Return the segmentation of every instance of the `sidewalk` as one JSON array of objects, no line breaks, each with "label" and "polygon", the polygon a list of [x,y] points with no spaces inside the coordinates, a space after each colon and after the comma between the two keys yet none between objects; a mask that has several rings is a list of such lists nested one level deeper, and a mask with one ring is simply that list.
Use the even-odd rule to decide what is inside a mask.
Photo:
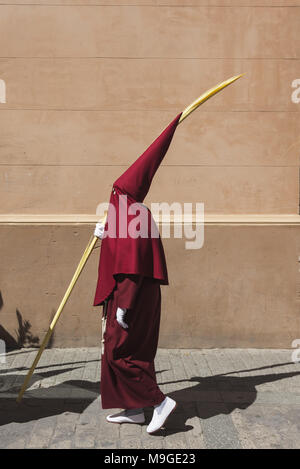
[{"label": "sidewalk", "polygon": [[[153,437],[146,434],[146,426],[108,424],[104,418],[111,411],[101,409],[100,393],[100,350],[96,348],[76,349],[51,349],[44,352],[32,379],[30,388],[19,405],[15,401],[19,389],[36,353],[36,349],[22,349],[7,354],[6,363],[0,365],[0,448],[167,448],[300,448],[300,363],[294,364],[291,360],[292,350],[221,349],[217,350],[159,350],[156,359],[156,367],[158,382],[162,390],[178,402],[178,407],[167,423],[166,428]],[[146,409],[146,422],[151,418],[151,409]]]}]

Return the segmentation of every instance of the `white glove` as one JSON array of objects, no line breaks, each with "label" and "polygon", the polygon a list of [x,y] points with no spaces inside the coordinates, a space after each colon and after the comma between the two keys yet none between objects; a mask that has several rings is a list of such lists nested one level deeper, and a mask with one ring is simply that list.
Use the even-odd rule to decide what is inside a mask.
[{"label": "white glove", "polygon": [[105,225],[100,221],[96,224],[96,225],[94,233],[94,236],[99,237],[97,238],[101,239],[103,238]]},{"label": "white glove", "polygon": [[124,320],[127,309],[122,308],[118,307],[117,309],[116,316],[117,321],[121,327],[126,328],[124,329],[128,328],[128,326],[125,322]]}]

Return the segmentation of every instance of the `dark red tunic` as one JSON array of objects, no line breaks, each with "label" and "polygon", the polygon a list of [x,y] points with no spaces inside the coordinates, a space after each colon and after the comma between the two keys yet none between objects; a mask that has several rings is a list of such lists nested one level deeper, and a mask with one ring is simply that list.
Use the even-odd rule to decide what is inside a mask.
[{"label": "dark red tunic", "polygon": [[[154,406],[162,402],[165,397],[157,385],[155,373],[154,360],[157,348],[160,320],[161,302],[160,283],[154,279],[134,275],[128,276],[122,275],[117,278],[117,284],[108,304],[106,331],[104,335],[105,343],[101,367],[101,399],[103,408],[118,408],[129,409]],[[125,329],[120,326],[116,319],[117,306],[128,309],[125,320],[129,327]]]}]

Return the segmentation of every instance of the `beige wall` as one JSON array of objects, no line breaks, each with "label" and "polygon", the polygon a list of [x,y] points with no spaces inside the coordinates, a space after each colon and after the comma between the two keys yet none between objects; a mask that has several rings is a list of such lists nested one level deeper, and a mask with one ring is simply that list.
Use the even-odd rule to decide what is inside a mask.
[{"label": "beige wall", "polygon": [[[300,227],[299,220],[276,224],[257,221],[239,223],[220,221],[206,224],[204,248],[195,251],[185,249],[183,240],[168,239],[164,241],[169,269],[170,286],[162,288],[162,323],[159,346],[174,348],[179,347],[278,347],[289,348],[293,340],[299,337],[300,330],[299,307],[299,294],[300,278],[298,257],[300,240]],[[0,288],[2,297],[1,324],[15,339],[18,330],[17,311],[21,314],[23,327],[25,321],[30,321],[29,335],[42,338],[73,274],[76,265],[89,238],[93,225],[89,224],[34,224],[6,225],[0,226],[1,264],[1,283]],[[95,288],[99,249],[95,249],[81,276],[55,330],[53,346],[92,346],[99,345],[101,326],[100,315],[101,308],[92,306]]]},{"label": "beige wall", "polygon": [[0,78],[5,80],[7,88],[7,103],[0,106],[1,144],[0,191],[1,213],[94,213],[98,203],[106,199],[111,183],[151,142],[173,117],[207,88],[235,74],[245,72],[246,76],[210,101],[180,126],[165,162],[154,183],[148,202],[160,200],[205,201],[207,213],[298,213],[298,185],[300,105],[291,102],[292,82],[299,77],[300,25],[300,1],[253,0],[243,1],[169,1],[75,2],[70,0],[58,2],[0,2]]},{"label": "beige wall", "polygon": [[[155,179],[146,202],[159,201],[204,202],[206,214],[215,215],[215,223],[207,227],[204,248],[198,251],[186,251],[177,239],[165,242],[170,269],[171,287],[165,289],[161,345],[189,347],[236,346],[290,346],[291,340],[299,335],[299,305],[296,299],[298,276],[299,198],[300,104],[292,101],[292,82],[300,77],[300,0],[40,0],[0,2],[0,79],[6,82],[6,103],[0,103],[0,248],[1,252],[0,281],[3,303],[0,313],[0,325],[16,337],[16,308],[31,325],[31,331],[40,337],[58,304],[92,229],[90,222],[76,224],[84,213],[91,220],[99,202],[106,201],[113,181],[151,142],[174,116],[206,89],[233,75],[243,72],[247,75],[205,104],[178,128],[171,147]],[[56,331],[55,345],[95,345],[100,337],[94,323],[99,314],[91,305],[96,277],[97,254],[95,252]],[[223,215],[257,215],[264,217],[241,225],[224,222]],[[268,214],[281,216],[276,224],[262,221]],[[294,223],[286,221],[285,214],[295,214]],[[40,223],[42,216],[52,220],[50,225]],[[24,224],[20,215],[34,216]]]}]

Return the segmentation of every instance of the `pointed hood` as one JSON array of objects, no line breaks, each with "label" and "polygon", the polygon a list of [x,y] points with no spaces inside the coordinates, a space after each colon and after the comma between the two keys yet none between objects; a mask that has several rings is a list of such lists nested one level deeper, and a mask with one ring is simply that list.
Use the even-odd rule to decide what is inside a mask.
[{"label": "pointed hood", "polygon": [[[117,279],[119,274],[126,274],[137,275],[154,279],[162,285],[168,285],[168,278],[166,262],[163,247],[156,224],[149,209],[141,205],[141,213],[144,223],[147,227],[148,236],[130,237],[128,228],[135,216],[129,213],[132,205],[143,201],[149,190],[153,178],[169,147],[181,115],[180,113],[149,147],[115,182],[112,190],[105,229],[107,235],[102,239],[98,275],[98,280],[94,302],[95,306],[100,304],[111,295],[116,286]],[[126,236],[120,235],[120,222],[126,217]],[[115,226],[115,235],[109,235],[108,225]],[[152,230],[155,225],[156,229]]]},{"label": "pointed hood", "polygon": [[143,202],[149,190],[153,178],[165,155],[168,149],[179,121],[181,114],[181,112],[168,126],[160,135],[147,149],[114,183],[114,187],[116,187],[124,193],[129,194],[132,198],[138,202]]}]

